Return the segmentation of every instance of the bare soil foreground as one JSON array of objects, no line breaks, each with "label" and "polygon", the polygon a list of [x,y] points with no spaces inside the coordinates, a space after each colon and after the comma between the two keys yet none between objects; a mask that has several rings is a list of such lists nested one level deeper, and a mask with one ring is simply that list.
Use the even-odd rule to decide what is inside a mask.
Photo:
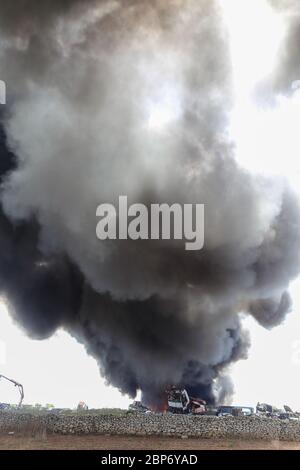
[{"label": "bare soil foreground", "polygon": [[265,441],[255,440],[234,440],[212,439],[197,439],[193,438],[187,439],[159,437],[137,437],[115,436],[66,436],[52,435],[37,438],[17,436],[0,436],[0,450],[300,450],[300,442]]}]

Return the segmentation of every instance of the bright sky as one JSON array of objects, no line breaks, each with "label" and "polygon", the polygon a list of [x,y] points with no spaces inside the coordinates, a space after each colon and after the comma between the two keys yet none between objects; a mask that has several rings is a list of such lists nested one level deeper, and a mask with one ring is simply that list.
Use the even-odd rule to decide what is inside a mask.
[{"label": "bright sky", "polygon": [[[251,171],[276,174],[286,176],[298,192],[300,187],[300,168],[298,164],[300,108],[300,91],[296,91],[291,98],[279,97],[276,109],[260,109],[250,99],[254,85],[272,70],[280,41],[285,33],[282,21],[271,9],[265,0],[220,0],[224,6],[231,39],[232,60],[235,76],[236,105],[233,112],[230,131],[237,145],[237,159]],[[75,407],[80,400],[84,400],[91,407],[127,407],[130,400],[106,385],[100,377],[96,361],[87,355],[83,347],[62,330],[48,341],[39,342],[28,339],[12,321],[4,305],[0,303],[0,372],[24,384],[27,403],[52,403],[56,406]],[[252,343],[248,360],[240,362],[231,369],[236,391],[233,402],[244,405],[255,405],[257,401],[266,401],[278,406],[285,404],[300,409],[300,278],[292,286],[291,291],[294,302],[293,312],[288,316],[284,324],[272,331],[265,330],[249,318],[244,321],[251,333]],[[153,130],[166,125],[174,116],[169,114],[169,105],[161,104],[151,113],[150,126]],[[17,391],[8,384],[0,383],[0,402],[18,401]]]},{"label": "bright sky", "polygon": [[[91,407],[101,408],[106,407],[128,407],[129,399],[123,396],[114,388],[106,386],[100,375],[96,361],[87,355],[83,346],[77,343],[70,335],[63,331],[59,331],[50,340],[38,341],[29,339],[12,320],[4,304],[0,303],[0,373],[14,379],[23,384],[25,393],[25,403],[39,403],[43,404],[50,403],[58,407],[76,407],[79,401],[83,400]],[[3,381],[0,385],[0,402],[18,402],[18,391],[10,384]]]}]

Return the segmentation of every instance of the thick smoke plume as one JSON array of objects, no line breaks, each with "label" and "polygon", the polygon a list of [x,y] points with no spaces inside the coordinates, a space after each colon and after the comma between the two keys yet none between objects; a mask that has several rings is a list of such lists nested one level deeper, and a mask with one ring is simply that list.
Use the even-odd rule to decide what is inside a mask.
[{"label": "thick smoke plume", "polygon": [[[270,328],[279,324],[290,309],[289,282],[300,273],[300,221],[298,201],[285,185],[260,177],[254,178],[239,166],[234,157],[234,145],[228,139],[226,132],[231,104],[231,72],[227,36],[219,3],[211,0],[116,0],[104,1],[2,0],[0,6],[0,76],[8,83],[9,103],[2,118],[1,153],[0,279],[2,296],[8,302],[12,316],[34,338],[45,339],[63,327],[86,346],[88,352],[98,360],[101,372],[112,385],[133,396],[141,388],[146,401],[158,401],[166,384],[182,384],[208,401],[223,400],[232,392],[225,375],[228,364],[246,357],[249,339],[241,324],[241,313],[252,315],[263,327]],[[119,195],[127,195],[130,202],[205,203],[205,249],[198,252],[185,252],[183,241],[124,241],[100,242],[96,237],[96,207],[103,202],[117,203]]]}]

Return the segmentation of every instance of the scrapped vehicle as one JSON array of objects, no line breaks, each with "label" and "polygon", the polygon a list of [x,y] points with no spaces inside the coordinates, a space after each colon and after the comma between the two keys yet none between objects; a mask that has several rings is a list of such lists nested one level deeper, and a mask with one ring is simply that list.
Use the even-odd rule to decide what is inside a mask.
[{"label": "scrapped vehicle", "polygon": [[277,417],[280,419],[285,420],[289,420],[289,413],[283,412],[283,411],[277,414],[279,415]]},{"label": "scrapped vehicle", "polygon": [[189,414],[189,413],[198,415],[205,414],[206,410],[206,402],[200,398],[190,397],[186,389],[174,386],[171,386],[166,390],[168,406],[168,411],[175,414]]},{"label": "scrapped vehicle", "polygon": [[299,414],[295,413],[294,412],[291,416],[289,413],[287,420],[288,419],[291,421],[299,421],[300,419],[300,418]]},{"label": "scrapped vehicle", "polygon": [[238,406],[226,406],[222,405],[217,408],[217,416],[251,416],[254,414],[254,410],[252,407]]},{"label": "scrapped vehicle", "polygon": [[281,413],[279,417],[281,419],[287,419],[293,421],[299,421],[300,417],[300,415],[298,412],[294,412],[289,406],[285,405],[284,406],[284,412]]},{"label": "scrapped vehicle", "polygon": [[241,411],[243,416],[252,416],[254,413],[254,408],[252,407],[241,407]]},{"label": "scrapped vehicle", "polygon": [[266,417],[274,416],[277,411],[277,409],[271,405],[264,403],[260,403],[258,402],[256,406],[256,413],[259,415],[268,416]]},{"label": "scrapped vehicle", "polygon": [[202,415],[206,413],[207,411],[206,403],[204,400],[196,398],[191,397],[190,400],[190,412],[193,414]]},{"label": "scrapped vehicle", "polygon": [[136,411],[144,413],[146,413],[150,411],[145,405],[143,405],[141,401],[134,401],[133,403],[129,405],[128,409],[131,411]]},{"label": "scrapped vehicle", "polygon": [[228,416],[233,416],[233,407],[231,406],[219,406],[217,409],[217,416],[223,416],[221,417]]},{"label": "scrapped vehicle", "polygon": [[188,413],[188,409],[190,401],[187,391],[184,389],[179,388],[175,387],[170,388],[166,390],[167,395],[168,407],[168,411],[175,414],[179,414]]}]

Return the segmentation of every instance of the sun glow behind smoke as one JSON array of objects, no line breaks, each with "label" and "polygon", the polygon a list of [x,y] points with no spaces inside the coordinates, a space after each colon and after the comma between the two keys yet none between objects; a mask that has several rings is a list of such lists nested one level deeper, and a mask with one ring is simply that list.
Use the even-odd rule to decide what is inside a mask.
[{"label": "sun glow behind smoke", "polygon": [[177,89],[175,85],[168,84],[163,87],[162,91],[153,98],[149,99],[146,106],[147,112],[147,125],[148,129],[157,131],[161,131],[165,130],[168,125],[180,118],[181,113],[180,98],[180,94]]},{"label": "sun glow behind smoke", "polygon": [[173,120],[175,116],[174,116],[172,107],[168,105],[169,104],[162,102],[158,102],[160,103],[154,103],[151,108],[149,115],[148,121],[148,125],[149,129],[156,130],[161,130],[169,123]]}]

